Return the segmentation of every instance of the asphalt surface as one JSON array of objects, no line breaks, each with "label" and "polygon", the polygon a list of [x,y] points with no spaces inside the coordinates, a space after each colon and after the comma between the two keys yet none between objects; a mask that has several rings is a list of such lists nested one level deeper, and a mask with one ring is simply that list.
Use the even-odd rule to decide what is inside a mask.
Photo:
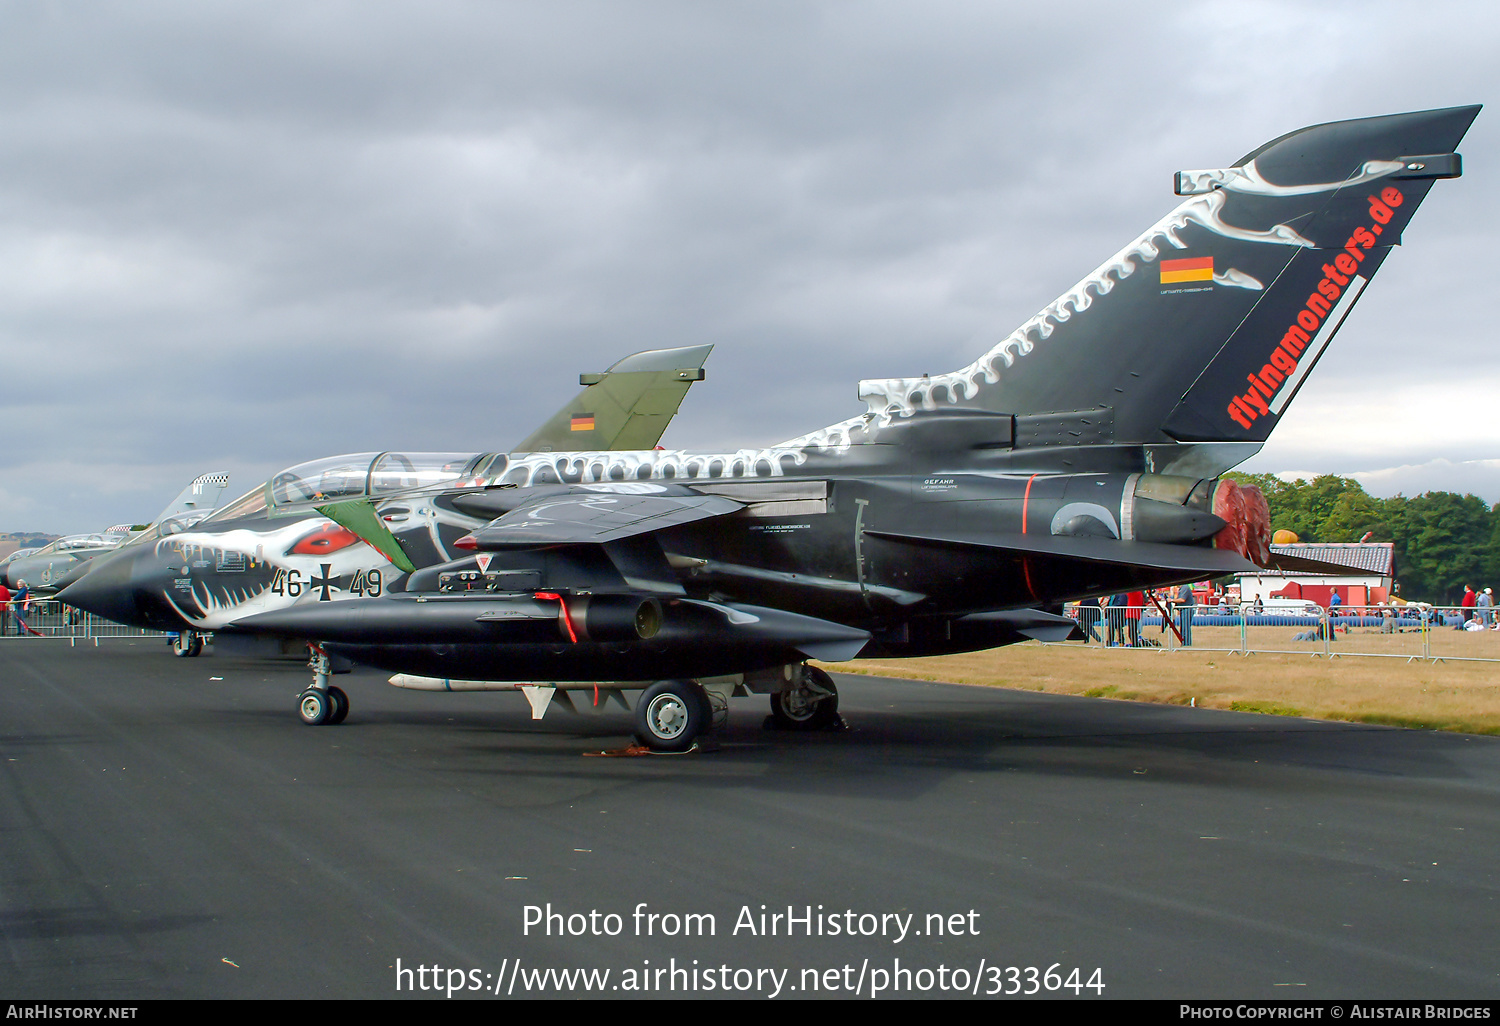
[{"label": "asphalt surface", "polygon": [[[342,727],[304,727],[293,710],[305,668],[211,657],[175,660],[159,641],[107,641],[98,649],[10,639],[0,643],[0,996],[18,998],[311,997],[443,997],[446,984],[521,997],[546,969],[609,970],[601,992],[766,997],[794,997],[887,987],[900,996],[1038,989],[1068,998],[1159,998],[1500,997],[1496,856],[1500,835],[1500,740],[863,677],[838,677],[848,731],[798,735],[764,730],[765,699],[737,699],[716,753],[674,757],[586,758],[628,742],[628,715],[552,715],[534,723],[521,696],[405,693],[364,672],[340,678],[354,710]],[[761,934],[761,910],[812,918],[812,924],[776,922],[776,937]],[[541,993],[583,996],[585,982],[552,978]]]}]

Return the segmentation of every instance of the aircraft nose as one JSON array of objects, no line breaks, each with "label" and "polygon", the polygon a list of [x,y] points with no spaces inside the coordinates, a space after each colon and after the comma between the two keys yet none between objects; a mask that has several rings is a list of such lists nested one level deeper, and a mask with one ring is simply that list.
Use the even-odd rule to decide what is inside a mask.
[{"label": "aircraft nose", "polygon": [[138,608],[135,591],[135,559],[133,553],[119,553],[95,558],[93,566],[57,594],[57,598],[66,604],[119,623],[130,623],[137,619]]}]

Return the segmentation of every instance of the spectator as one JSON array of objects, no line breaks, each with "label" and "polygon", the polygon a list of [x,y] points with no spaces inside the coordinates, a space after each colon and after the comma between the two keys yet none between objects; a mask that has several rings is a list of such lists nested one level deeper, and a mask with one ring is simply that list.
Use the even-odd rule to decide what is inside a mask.
[{"label": "spectator", "polygon": [[1466,622],[1472,617],[1476,604],[1477,598],[1471,586],[1466,584],[1465,591],[1460,604],[1462,621]]},{"label": "spectator", "polygon": [[1106,647],[1122,644],[1123,639],[1126,598],[1125,594],[1115,594],[1109,598],[1107,610],[1107,636]]},{"label": "spectator", "polygon": [[17,589],[12,596],[12,611],[17,622],[17,636],[32,632],[25,619],[30,592],[27,582],[22,578],[18,583]]},{"label": "spectator", "polygon": [[1125,612],[1130,640],[1129,644],[1133,647],[1141,647],[1141,636],[1140,631],[1142,614],[1146,599],[1143,591],[1128,592]]},{"label": "spectator", "polygon": [[1192,621],[1196,600],[1191,585],[1185,583],[1178,589],[1177,596],[1178,622],[1183,646],[1192,646]]},{"label": "spectator", "polygon": [[0,579],[0,636],[10,633],[11,605],[11,592],[5,584],[3,579]]},{"label": "spectator", "polygon": [[1493,599],[1491,588],[1486,587],[1483,592],[1477,595],[1476,606],[1478,616],[1483,624],[1487,625],[1491,622]]},{"label": "spectator", "polygon": [[1083,599],[1079,604],[1079,618],[1080,626],[1086,635],[1085,642],[1092,641],[1098,642],[1102,640],[1097,631],[1102,615],[1101,603],[1102,599],[1096,598]]}]

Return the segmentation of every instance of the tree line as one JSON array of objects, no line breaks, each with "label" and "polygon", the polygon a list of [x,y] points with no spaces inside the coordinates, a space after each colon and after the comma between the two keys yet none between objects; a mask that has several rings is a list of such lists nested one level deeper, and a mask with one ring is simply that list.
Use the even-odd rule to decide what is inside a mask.
[{"label": "tree line", "polygon": [[1371,542],[1393,542],[1400,597],[1410,601],[1427,601],[1443,605],[1458,604],[1466,584],[1476,588],[1500,585],[1500,503],[1493,507],[1471,494],[1432,491],[1412,498],[1400,494],[1386,500],[1369,495],[1357,481],[1335,475],[1320,475],[1309,481],[1298,479],[1289,483],[1270,474],[1225,474],[1241,484],[1254,484],[1262,490],[1269,504],[1272,532],[1285,529],[1295,532],[1301,542],[1358,542],[1368,531]]}]

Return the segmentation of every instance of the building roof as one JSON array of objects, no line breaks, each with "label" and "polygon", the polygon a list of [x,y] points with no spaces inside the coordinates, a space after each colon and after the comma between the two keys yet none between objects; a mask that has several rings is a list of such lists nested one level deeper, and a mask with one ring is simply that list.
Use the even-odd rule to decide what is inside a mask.
[{"label": "building roof", "polygon": [[1351,569],[1381,576],[1394,576],[1394,547],[1392,542],[1378,543],[1299,543],[1271,546],[1272,553],[1297,556],[1345,566]]}]

